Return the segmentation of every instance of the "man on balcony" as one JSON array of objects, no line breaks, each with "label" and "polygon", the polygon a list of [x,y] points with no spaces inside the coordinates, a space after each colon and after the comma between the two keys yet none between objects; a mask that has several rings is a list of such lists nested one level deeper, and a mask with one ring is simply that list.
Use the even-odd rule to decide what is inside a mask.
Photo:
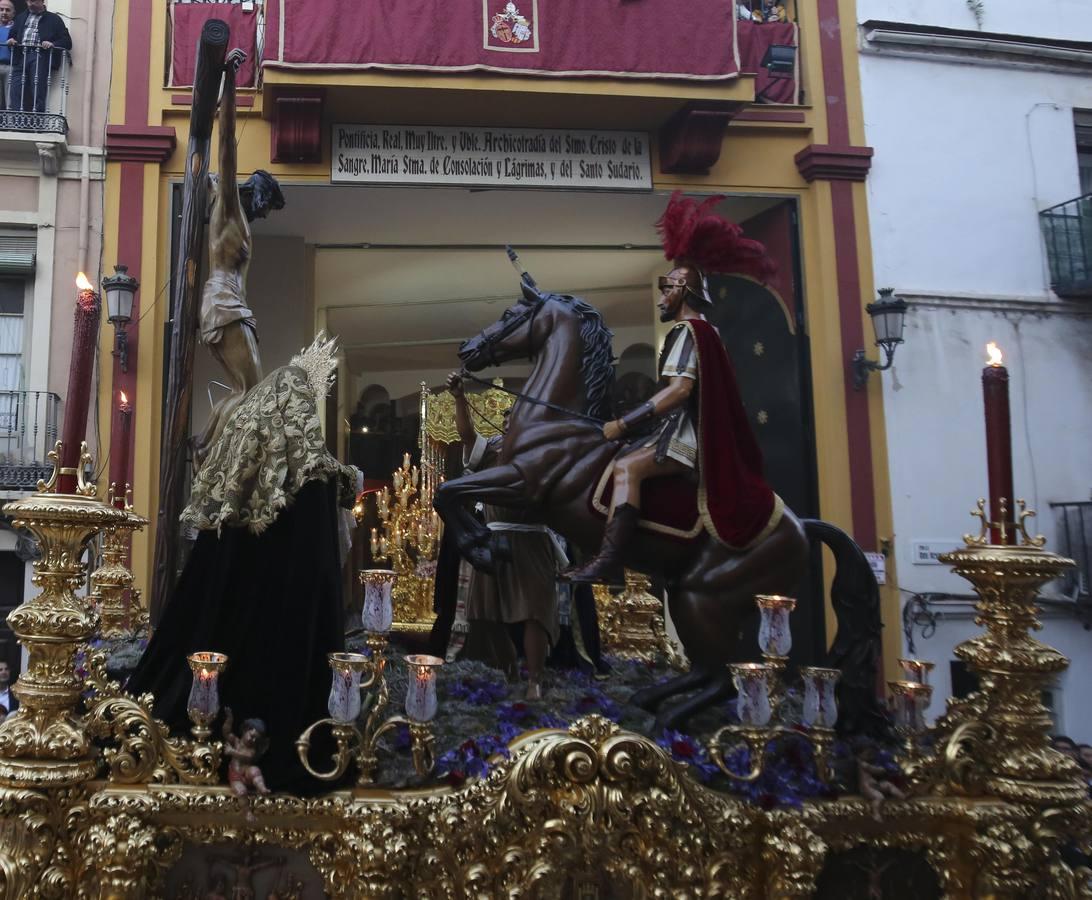
[{"label": "man on balcony", "polygon": [[73,49],[71,37],[61,17],[46,10],[46,0],[27,0],[27,8],[15,18],[7,43],[11,50],[11,82],[8,107],[27,112],[45,113],[51,72],[60,69],[66,51]]},{"label": "man on balcony", "polygon": [[5,110],[7,106],[11,67],[11,48],[6,44],[12,28],[15,12],[13,0],[0,0],[0,110]]}]

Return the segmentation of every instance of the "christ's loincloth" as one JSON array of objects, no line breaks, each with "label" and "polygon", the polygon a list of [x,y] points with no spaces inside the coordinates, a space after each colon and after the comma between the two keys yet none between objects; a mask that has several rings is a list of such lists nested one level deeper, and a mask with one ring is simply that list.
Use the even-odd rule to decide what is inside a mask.
[{"label": "christ's loincloth", "polygon": [[238,274],[219,270],[211,273],[204,288],[200,313],[200,330],[202,341],[207,345],[217,344],[222,338],[223,328],[239,320],[249,326],[257,336],[256,320],[253,311],[246,305],[244,288]]}]

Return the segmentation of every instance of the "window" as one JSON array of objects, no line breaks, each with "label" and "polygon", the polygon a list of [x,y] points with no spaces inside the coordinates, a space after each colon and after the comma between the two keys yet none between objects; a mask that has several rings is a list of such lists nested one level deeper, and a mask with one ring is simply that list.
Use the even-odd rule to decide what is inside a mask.
[{"label": "window", "polygon": [[0,392],[24,390],[24,368],[23,361],[25,280],[21,278],[0,277]]},{"label": "window", "polygon": [[1082,196],[1092,193],[1092,111],[1075,111],[1074,115],[1080,184],[1080,195]]}]

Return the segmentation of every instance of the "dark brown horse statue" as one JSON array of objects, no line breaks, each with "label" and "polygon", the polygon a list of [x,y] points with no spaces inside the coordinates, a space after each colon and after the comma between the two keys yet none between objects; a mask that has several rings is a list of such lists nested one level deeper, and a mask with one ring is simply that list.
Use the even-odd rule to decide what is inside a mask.
[{"label": "dark brown horse statue", "polygon": [[[613,379],[611,335],[596,309],[577,297],[545,293],[524,285],[522,298],[503,313],[501,319],[461,346],[459,353],[465,371],[473,372],[514,359],[533,359],[533,371],[514,406],[497,466],[442,483],[433,504],[453,534],[462,555],[484,572],[507,553],[503,535],[485,528],[470,512],[474,502],[536,510],[541,521],[590,554],[600,547],[605,521],[594,513],[590,500],[604,470],[620,447],[603,439],[599,419],[606,418]],[[731,550],[704,531],[687,542],[640,528],[625,551],[625,566],[664,579],[671,615],[693,670],[670,682],[638,693],[632,700],[652,711],[668,696],[687,691],[698,691],[660,716],[657,724],[670,728],[733,691],[726,667],[744,618],[753,613],[755,594],[792,594],[809,565],[809,544],[800,521],[788,509],[774,530],[745,551]]]}]

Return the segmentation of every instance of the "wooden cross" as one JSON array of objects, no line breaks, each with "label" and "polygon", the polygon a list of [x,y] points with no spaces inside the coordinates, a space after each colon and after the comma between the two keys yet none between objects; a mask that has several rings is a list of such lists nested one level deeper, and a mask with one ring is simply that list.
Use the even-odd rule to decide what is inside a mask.
[{"label": "wooden cross", "polygon": [[198,279],[204,245],[211,138],[230,34],[227,23],[211,18],[203,27],[197,49],[178,248],[171,282],[171,333],[160,461],[159,498],[150,614],[154,625],[158,620],[174,586],[179,556],[179,517],[184,506],[193,383],[193,372],[201,287]]}]

